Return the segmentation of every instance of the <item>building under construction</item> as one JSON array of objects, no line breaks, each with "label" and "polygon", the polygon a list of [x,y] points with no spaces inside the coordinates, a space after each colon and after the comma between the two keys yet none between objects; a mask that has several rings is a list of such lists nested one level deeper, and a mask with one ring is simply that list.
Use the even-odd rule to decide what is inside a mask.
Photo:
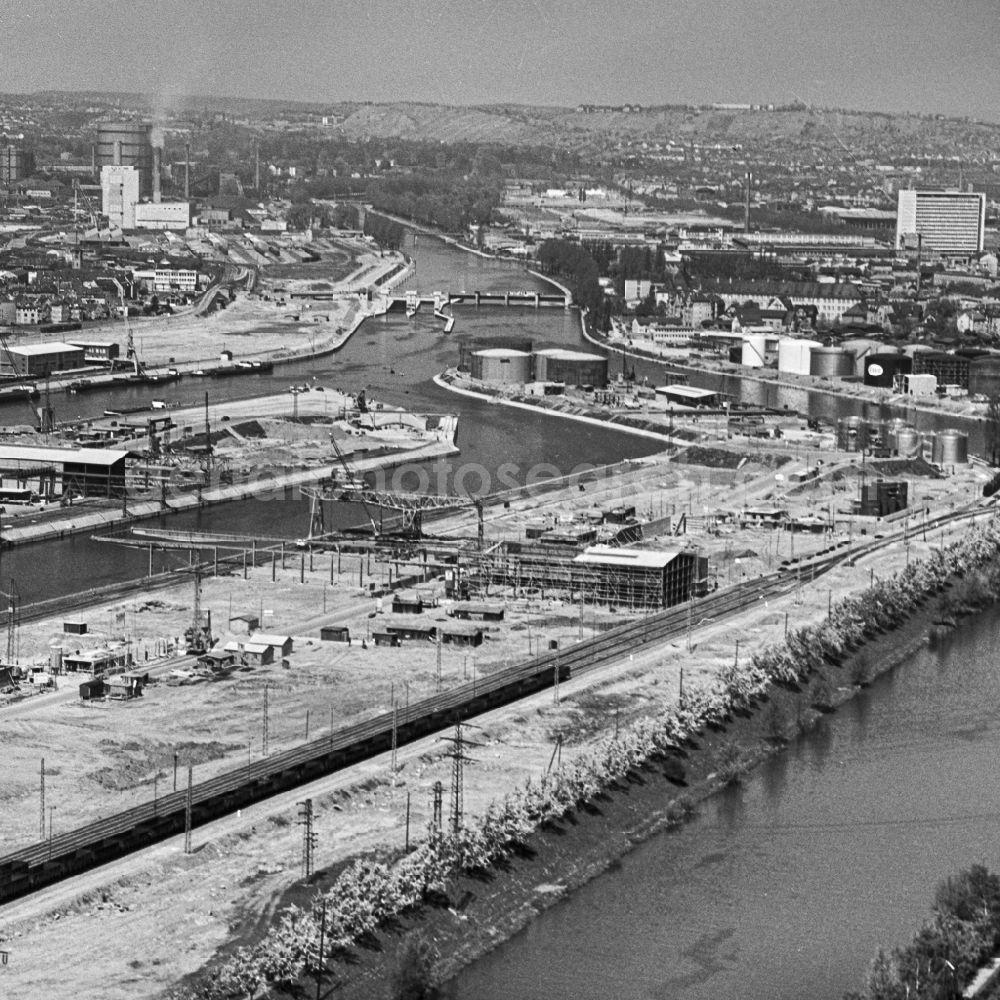
[{"label": "building under construction", "polygon": [[578,553],[554,551],[551,546],[507,542],[496,546],[485,552],[461,551],[452,581],[455,595],[464,599],[474,595],[488,596],[491,588],[511,591],[514,596],[536,595],[543,597],[557,594],[573,602],[598,604],[639,609],[667,608],[704,593],[707,586],[707,559],[690,550],[658,550],[592,546]]}]

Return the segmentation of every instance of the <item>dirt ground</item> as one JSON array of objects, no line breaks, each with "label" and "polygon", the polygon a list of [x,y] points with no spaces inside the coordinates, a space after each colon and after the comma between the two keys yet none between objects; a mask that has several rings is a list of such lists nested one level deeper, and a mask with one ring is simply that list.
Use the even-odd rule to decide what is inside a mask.
[{"label": "dirt ground", "polygon": [[[437,646],[410,642],[396,650],[319,642],[319,623],[347,623],[357,641],[379,617],[365,583],[388,578],[390,566],[343,556],[338,574],[335,556],[295,553],[272,576],[270,567],[205,581],[202,599],[217,624],[244,612],[264,613],[264,629],[296,637],[288,671],[276,666],[235,673],[227,680],[175,685],[164,675],[141,699],[125,704],[83,706],[67,687],[0,709],[6,761],[4,846],[11,847],[39,838],[38,759],[46,759],[46,795],[57,831],[152,796],[154,775],[160,788],[172,783],[173,747],[196,762],[196,780],[260,754],[264,687],[267,683],[270,750],[304,739],[308,715],[310,734],[344,724],[437,689]],[[234,934],[252,933],[296,876],[302,847],[294,803],[310,795],[316,811],[317,867],[331,867],[361,852],[400,848],[408,801],[414,838],[427,827],[433,783],[449,781],[448,744],[432,737],[400,749],[396,773],[385,755],[194,831],[194,854],[185,856],[177,839],[0,909],[0,934],[12,960],[2,971],[5,995],[16,999],[69,994],[83,998],[151,997],[203,965]],[[465,773],[465,810],[480,814],[490,801],[548,768],[558,736],[563,739],[563,760],[602,741],[617,726],[657,713],[677,696],[682,666],[686,685],[707,683],[722,667],[781,637],[786,623],[801,624],[826,614],[829,601],[860,590],[876,574],[888,573],[968,528],[964,525],[914,538],[840,568],[730,622],[693,618],[689,636],[654,649],[628,654],[599,672],[560,685],[560,700],[545,692],[477,719],[479,748]],[[730,469],[683,466],[662,459],[637,464],[629,479],[513,501],[510,511],[487,509],[487,537],[523,530],[524,520],[545,515],[567,517],[626,498],[643,513],[733,505],[734,498],[763,499],[776,491],[773,465],[748,461],[736,486]],[[472,670],[485,673],[527,653],[528,641],[557,639],[562,647],[622,615],[537,599],[511,607],[508,621],[472,654],[442,647],[441,684],[457,683]],[[129,637],[143,662],[184,629],[191,611],[189,587],[96,609],[88,616],[96,643]],[[708,552],[720,587],[766,571],[796,548],[829,546],[832,538],[737,527],[715,534],[693,524],[685,540]],[[932,495],[936,508],[967,504],[978,493],[976,469],[946,480],[913,479],[918,495]],[[57,622],[22,627],[23,656],[45,658],[50,644],[67,640]],[[819,509],[847,494],[835,477],[828,488],[793,496],[794,510]],[[861,520],[834,518],[840,540],[860,539]],[[91,961],[95,936],[119,944]],[[663,535],[651,544],[676,546],[679,536]],[[474,516],[453,518],[474,532]]]}]

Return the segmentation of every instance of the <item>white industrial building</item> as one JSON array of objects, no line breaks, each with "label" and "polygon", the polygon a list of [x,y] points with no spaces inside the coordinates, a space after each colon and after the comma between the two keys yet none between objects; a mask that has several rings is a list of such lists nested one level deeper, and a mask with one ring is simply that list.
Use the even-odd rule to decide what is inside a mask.
[{"label": "white industrial building", "polygon": [[135,205],[135,228],[153,230],[164,230],[185,231],[189,228],[191,216],[190,203],[183,201],[162,201],[160,202],[143,202]]},{"label": "white industrial building", "polygon": [[112,164],[101,168],[102,210],[112,227],[116,226],[123,229],[134,229],[136,225],[136,209],[140,195],[140,173],[135,167]]}]

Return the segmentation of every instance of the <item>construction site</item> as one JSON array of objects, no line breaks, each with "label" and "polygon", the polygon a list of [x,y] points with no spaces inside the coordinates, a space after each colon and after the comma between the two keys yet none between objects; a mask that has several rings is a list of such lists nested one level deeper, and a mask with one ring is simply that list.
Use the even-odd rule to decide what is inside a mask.
[{"label": "construction site", "polygon": [[[310,863],[322,864],[402,840],[425,826],[454,774],[448,746],[434,735],[453,720],[478,716],[480,752],[464,774],[464,808],[473,813],[555,755],[600,740],[611,718],[636,719],[673,697],[679,684],[705,685],[735,657],[748,656],[795,620],[824,612],[828,602],[966,529],[956,519],[983,490],[988,471],[968,462],[943,467],[915,458],[777,443],[716,442],[688,415],[674,420],[680,434],[664,453],[480,497],[395,491],[365,475],[349,431],[323,443],[326,476],[299,486],[309,513],[282,538],[133,525],[103,543],[173,554],[178,568],[101,604],[40,615],[9,594],[4,701],[6,773],[0,864],[17,886],[132,849],[129,838],[108,837],[109,824],[129,823],[143,840],[167,838],[154,863],[161,886],[208,931],[194,946],[181,921],[154,950],[164,966],[143,974],[161,985],[206,959],[235,912],[264,912],[300,862],[302,832],[285,817],[302,781],[317,781],[310,821],[326,832]],[[151,934],[155,914],[136,896],[151,863],[126,860],[129,876],[110,895],[128,909],[132,939]],[[358,400],[312,389],[298,398],[299,416],[356,416]],[[228,860],[184,860],[208,830],[222,830]],[[61,932],[92,927],[93,912],[87,905],[62,912]],[[240,430],[247,414],[227,421],[256,448],[276,447]],[[291,434],[282,446],[291,454],[314,447]],[[255,422],[268,425],[267,408],[254,401]],[[213,459],[235,437],[212,439]]]}]

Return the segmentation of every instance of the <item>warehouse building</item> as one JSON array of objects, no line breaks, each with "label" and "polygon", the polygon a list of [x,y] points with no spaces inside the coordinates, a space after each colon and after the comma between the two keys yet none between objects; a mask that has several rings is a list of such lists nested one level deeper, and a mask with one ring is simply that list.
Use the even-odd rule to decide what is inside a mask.
[{"label": "warehouse building", "polygon": [[0,445],[0,485],[7,486],[15,482],[23,487],[30,487],[34,493],[46,497],[75,495],[111,498],[120,498],[125,495],[125,465],[128,452],[101,449],[64,448],[9,445]]},{"label": "warehouse building", "polygon": [[44,377],[57,372],[75,370],[86,366],[84,348],[73,344],[53,342],[46,343],[11,346],[0,354],[0,375],[35,377]]}]

